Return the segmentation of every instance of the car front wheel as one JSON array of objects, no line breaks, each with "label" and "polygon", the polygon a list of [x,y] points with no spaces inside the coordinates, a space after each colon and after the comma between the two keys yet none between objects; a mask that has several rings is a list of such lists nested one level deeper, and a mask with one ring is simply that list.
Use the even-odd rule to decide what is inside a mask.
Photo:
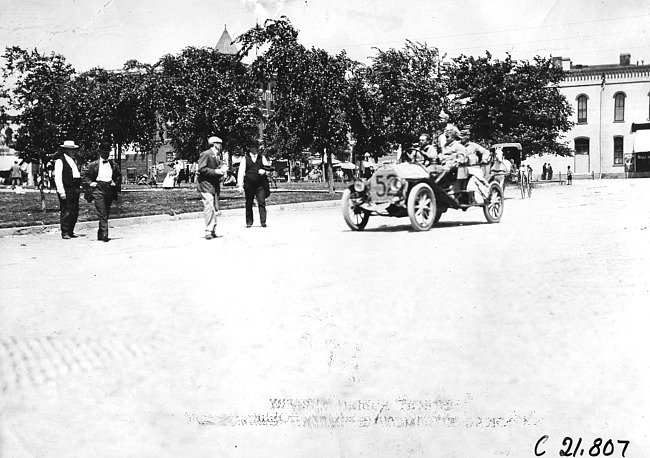
[{"label": "car front wheel", "polygon": [[341,203],[343,216],[346,223],[352,230],[357,231],[363,230],[367,224],[367,223],[371,214],[361,208],[352,201],[351,194],[352,193],[350,189],[346,189],[343,194]]},{"label": "car front wheel", "polygon": [[433,191],[429,185],[425,183],[420,183],[411,190],[408,197],[407,208],[412,227],[417,231],[427,231],[432,227],[436,220],[437,211],[435,197]]}]

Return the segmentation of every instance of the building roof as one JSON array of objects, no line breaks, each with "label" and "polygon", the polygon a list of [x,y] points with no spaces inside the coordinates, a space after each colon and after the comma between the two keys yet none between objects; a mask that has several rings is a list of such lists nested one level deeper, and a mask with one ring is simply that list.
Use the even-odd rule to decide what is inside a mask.
[{"label": "building roof", "polygon": [[[625,77],[644,76],[650,75],[650,65],[641,60],[640,66],[638,60],[635,64],[631,62],[631,58],[630,54],[621,54],[619,64],[578,65],[574,65],[569,58],[553,57],[555,65],[564,67],[567,72],[567,79],[571,80],[580,79],[591,79],[599,77],[608,77],[621,76]],[[565,63],[569,64],[567,69]]]},{"label": "building roof", "polygon": [[225,26],[224,30],[215,48],[215,50],[223,54],[228,54],[232,55],[237,54],[238,50],[229,34]]}]

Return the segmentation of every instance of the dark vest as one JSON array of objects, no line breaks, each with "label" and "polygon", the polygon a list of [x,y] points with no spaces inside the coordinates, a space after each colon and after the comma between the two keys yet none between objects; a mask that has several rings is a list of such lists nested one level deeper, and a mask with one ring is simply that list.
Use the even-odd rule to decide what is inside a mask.
[{"label": "dark vest", "polygon": [[81,184],[81,178],[73,178],[73,174],[72,169],[67,160],[64,156],[61,156],[61,160],[63,165],[62,174],[62,181],[65,188],[71,187],[69,188],[79,187]]},{"label": "dark vest", "polygon": [[249,153],[245,155],[246,163],[245,180],[245,184],[248,184],[250,186],[258,186],[262,184],[262,178],[260,174],[259,175],[259,170],[263,168],[262,155],[258,153],[256,161],[254,163]]}]

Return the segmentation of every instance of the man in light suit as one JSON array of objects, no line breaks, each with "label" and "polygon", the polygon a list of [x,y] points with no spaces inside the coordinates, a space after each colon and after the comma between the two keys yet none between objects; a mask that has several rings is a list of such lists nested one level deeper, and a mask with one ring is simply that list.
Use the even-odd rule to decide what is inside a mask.
[{"label": "man in light suit", "polygon": [[97,240],[105,242],[109,242],[109,226],[108,222],[111,204],[118,198],[118,193],[120,189],[122,176],[117,164],[113,161],[108,159],[111,151],[111,144],[102,141],[99,146],[99,150],[100,158],[90,163],[83,174],[83,184],[85,191],[85,199],[89,202],[95,201],[95,206],[99,219],[99,228],[97,234]]},{"label": "man in light suit", "polygon": [[198,178],[198,190],[201,194],[204,207],[205,231],[205,239],[210,240],[216,237],[217,212],[219,212],[218,201],[220,190],[220,181],[222,177],[226,172],[228,168],[227,161],[224,161],[221,153],[222,147],[222,141],[219,137],[213,136],[208,139],[210,148],[200,154],[197,166]]}]

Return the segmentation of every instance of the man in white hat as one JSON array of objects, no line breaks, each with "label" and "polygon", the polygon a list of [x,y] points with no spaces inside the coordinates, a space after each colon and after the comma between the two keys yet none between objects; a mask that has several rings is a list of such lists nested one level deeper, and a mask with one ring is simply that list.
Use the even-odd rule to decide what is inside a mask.
[{"label": "man in white hat", "polygon": [[54,169],[54,178],[60,204],[60,216],[61,234],[63,239],[69,239],[78,237],[74,233],[74,228],[78,218],[81,181],[81,175],[75,159],[75,152],[80,147],[70,140],[66,140],[59,148],[59,153],[55,162]]},{"label": "man in white hat", "polygon": [[208,139],[210,148],[200,154],[197,166],[198,176],[198,189],[201,194],[204,207],[205,231],[205,238],[209,240],[216,237],[217,214],[219,210],[218,204],[218,200],[220,192],[220,181],[222,177],[228,170],[228,163],[224,159],[222,155],[222,141],[219,137],[213,136]]}]

